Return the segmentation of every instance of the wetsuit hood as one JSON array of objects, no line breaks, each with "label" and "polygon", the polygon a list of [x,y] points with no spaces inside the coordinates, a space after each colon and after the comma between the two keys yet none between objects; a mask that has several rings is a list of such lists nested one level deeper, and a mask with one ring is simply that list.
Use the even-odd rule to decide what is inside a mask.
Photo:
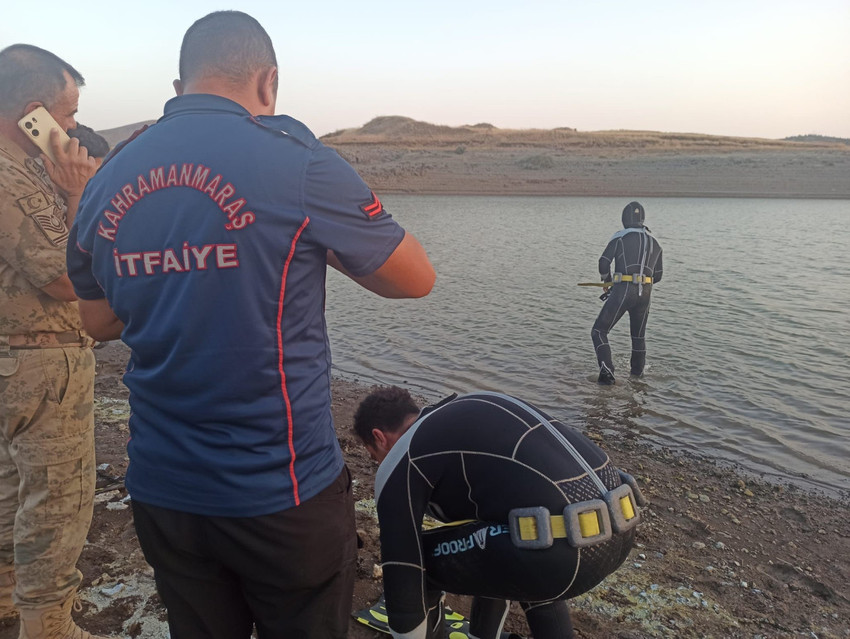
[{"label": "wetsuit hood", "polygon": [[640,228],[644,226],[645,214],[644,208],[640,203],[633,201],[624,208],[622,214],[622,221],[624,228]]}]

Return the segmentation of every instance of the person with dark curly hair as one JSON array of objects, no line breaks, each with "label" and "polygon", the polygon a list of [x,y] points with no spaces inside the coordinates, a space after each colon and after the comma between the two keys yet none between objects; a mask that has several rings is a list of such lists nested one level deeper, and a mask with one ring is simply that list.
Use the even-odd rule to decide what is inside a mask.
[{"label": "person with dark curly hair", "polygon": [[[633,478],[615,468],[607,454],[586,437],[520,399],[502,393],[479,391],[459,396],[455,394],[421,411],[405,389],[383,386],[365,398],[356,411],[353,428],[374,460],[380,462],[375,481],[375,500],[378,512],[386,606],[391,635],[408,639],[443,637],[443,592],[473,596],[469,635],[482,639],[499,639],[510,600],[519,601],[535,639],[573,637],[572,626],[566,600],[590,590],[621,565],[633,546],[640,505],[645,504]],[[421,530],[425,514],[449,525]]]},{"label": "person with dark curly hair", "polygon": [[89,156],[95,158],[99,166],[109,152],[110,148],[108,141],[90,127],[78,122],[75,128],[68,130],[68,136],[79,140],[80,146],[85,148],[88,152]]}]

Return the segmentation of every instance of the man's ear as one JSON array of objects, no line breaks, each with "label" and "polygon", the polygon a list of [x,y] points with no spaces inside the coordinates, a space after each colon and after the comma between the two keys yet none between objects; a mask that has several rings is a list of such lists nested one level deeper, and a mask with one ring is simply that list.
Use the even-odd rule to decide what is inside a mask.
[{"label": "man's ear", "polygon": [[182,81],[179,79],[175,79],[172,84],[174,89],[177,96],[182,96],[184,93],[184,87]]},{"label": "man's ear", "polygon": [[375,441],[375,447],[379,449],[387,449],[388,439],[385,432],[377,428],[372,428],[372,434]]},{"label": "man's ear", "polygon": [[257,85],[259,102],[270,111],[270,115],[274,113],[277,95],[278,70],[276,66],[271,66],[264,71],[259,73]]},{"label": "man's ear", "polygon": [[34,101],[28,103],[25,107],[22,116],[30,113],[39,107],[44,106],[43,102],[38,101]]}]

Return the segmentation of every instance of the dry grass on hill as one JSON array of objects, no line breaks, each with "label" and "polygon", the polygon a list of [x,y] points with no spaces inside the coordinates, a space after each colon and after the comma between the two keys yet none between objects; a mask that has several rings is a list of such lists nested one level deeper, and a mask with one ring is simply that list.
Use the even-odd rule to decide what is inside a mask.
[{"label": "dry grass on hill", "polygon": [[[798,141],[647,131],[609,131],[583,132],[567,127],[551,129],[500,129],[486,123],[455,127],[431,124],[399,116],[379,116],[361,127],[336,131],[320,138],[340,153],[376,192],[385,193],[658,197],[749,197],[850,198],[850,143],[808,136]],[[146,122],[100,131],[112,146],[126,138]]]},{"label": "dry grass on hill", "polygon": [[485,147],[521,147],[536,146],[554,149],[588,149],[617,148],[666,151],[675,150],[810,150],[837,149],[850,150],[849,146],[834,142],[793,142],[782,140],[708,135],[695,133],[677,133],[621,130],[611,131],[581,132],[569,127],[550,129],[500,129],[486,123],[456,127],[436,125],[399,116],[381,116],[358,128],[344,129],[323,136],[322,140],[333,146],[376,144],[391,146],[437,146],[462,144]]}]

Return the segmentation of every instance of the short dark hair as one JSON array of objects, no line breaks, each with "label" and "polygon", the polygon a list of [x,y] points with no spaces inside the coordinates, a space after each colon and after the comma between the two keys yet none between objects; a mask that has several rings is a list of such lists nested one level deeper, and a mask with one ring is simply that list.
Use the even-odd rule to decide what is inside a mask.
[{"label": "short dark hair", "polygon": [[365,445],[374,445],[373,427],[385,432],[397,432],[403,425],[406,417],[412,414],[416,415],[421,411],[408,391],[396,386],[376,388],[361,402],[354,416],[353,430]]},{"label": "short dark hair", "polygon": [[220,77],[238,85],[261,69],[277,65],[275,53],[270,37],[257,20],[243,12],[230,10],[213,12],[195,22],[187,31],[182,41],[179,64],[179,75],[182,82],[209,76]]},{"label": "short dark hair", "polygon": [[64,73],[68,73],[78,88],[85,85],[84,78],[77,70],[53,53],[32,45],[24,44],[13,44],[0,51],[0,116],[15,118],[22,116],[24,108],[29,102],[41,102],[50,107],[67,85]]},{"label": "short dark hair", "polygon": [[98,158],[103,158],[109,153],[110,149],[109,144],[106,139],[89,127],[78,122],[76,127],[68,131],[68,136],[78,138],[81,146],[85,147],[91,157]]}]

